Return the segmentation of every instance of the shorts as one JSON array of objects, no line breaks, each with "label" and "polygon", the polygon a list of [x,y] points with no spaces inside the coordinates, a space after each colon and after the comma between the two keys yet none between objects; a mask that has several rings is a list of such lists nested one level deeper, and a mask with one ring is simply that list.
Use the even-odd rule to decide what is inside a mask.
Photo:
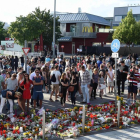
[{"label": "shorts", "polygon": [[54,90],[59,91],[59,84],[52,84],[52,90],[54,91],[56,91]]},{"label": "shorts", "polygon": [[107,86],[112,87],[114,87],[114,82],[109,82],[108,81]]},{"label": "shorts", "polygon": [[41,91],[33,91],[33,97],[32,95],[33,100],[43,100],[43,92]]},{"label": "shorts", "polygon": [[133,93],[137,94],[137,86],[131,86],[133,87],[128,86],[128,93]]}]

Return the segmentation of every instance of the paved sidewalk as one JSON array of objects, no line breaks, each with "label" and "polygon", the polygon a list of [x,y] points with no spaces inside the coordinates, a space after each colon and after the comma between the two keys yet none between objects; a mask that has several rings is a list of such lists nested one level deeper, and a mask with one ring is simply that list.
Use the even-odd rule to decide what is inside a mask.
[{"label": "paved sidewalk", "polygon": [[136,126],[138,127],[135,127],[127,129],[122,129],[114,131],[107,132],[98,134],[91,135],[77,138],[74,139],[70,138],[66,140],[140,140],[140,126]]}]

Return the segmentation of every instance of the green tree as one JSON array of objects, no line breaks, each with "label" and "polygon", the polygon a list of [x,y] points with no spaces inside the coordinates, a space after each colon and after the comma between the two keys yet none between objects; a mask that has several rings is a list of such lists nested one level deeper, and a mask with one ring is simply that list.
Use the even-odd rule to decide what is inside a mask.
[{"label": "green tree", "polygon": [[[15,42],[21,45],[25,44],[24,43],[24,40],[31,41],[36,38],[37,40],[42,33],[43,37],[43,41],[45,45],[51,46],[53,38],[53,17],[54,16],[50,15],[50,10],[46,11],[46,9],[42,11],[41,11],[39,7],[33,11],[33,12],[29,14],[25,17],[21,16],[16,18],[16,21],[11,23],[11,24],[8,30],[8,34],[9,32],[14,39],[15,37]],[[58,18],[56,18],[56,41],[59,37],[60,39],[61,34],[59,26]]]},{"label": "green tree", "polygon": [[39,36],[43,31],[43,29],[41,21],[35,19],[37,18],[32,14],[29,14],[25,17],[21,16],[16,18],[16,21],[11,23],[11,24],[8,30],[8,33],[11,34],[12,39],[13,38],[15,38],[15,42],[21,45],[25,44],[24,43],[24,40],[31,41],[35,38],[38,38]]},{"label": "green tree", "polygon": [[[53,45],[52,44],[53,38],[53,19],[54,19],[52,15],[50,14],[50,10],[46,11],[46,9],[42,11],[41,11],[39,7],[34,10],[36,11],[33,11],[33,13],[37,19],[39,19],[43,25],[44,28],[43,33],[43,37],[44,41],[43,39],[44,44],[48,45],[49,46]],[[60,27],[59,17],[56,17],[55,24],[56,22],[55,31],[55,36],[56,34],[55,40],[56,38],[55,42],[57,42],[57,38],[58,40],[61,36]]]},{"label": "green tree", "polygon": [[10,35],[9,35],[7,30],[5,29],[4,28],[5,23],[4,22],[0,22],[0,43],[1,45],[1,40],[5,40],[5,37],[10,37]]},{"label": "green tree", "polygon": [[137,27],[137,23],[133,16],[132,11],[133,10],[129,11],[127,15],[122,21],[119,25],[117,29],[115,31],[113,35],[113,39],[119,39],[121,43],[124,43],[130,46],[132,43],[137,43],[138,40],[137,40],[140,33],[140,31],[138,34]]}]

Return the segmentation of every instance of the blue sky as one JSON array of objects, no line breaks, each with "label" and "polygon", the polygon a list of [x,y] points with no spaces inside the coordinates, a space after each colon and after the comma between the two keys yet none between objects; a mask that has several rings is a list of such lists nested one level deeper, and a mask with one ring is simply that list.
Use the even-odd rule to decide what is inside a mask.
[{"label": "blue sky", "polygon": [[[69,12],[74,13],[78,12],[78,7],[81,7],[83,13],[84,12],[89,13],[100,16],[105,17],[113,16],[114,11],[114,7],[118,7],[127,6],[131,4],[134,5],[134,4],[138,5],[139,4],[140,6],[140,0],[56,0],[57,2],[57,4],[56,11],[63,12]],[[1,0],[0,3],[0,21],[1,21],[9,23],[15,21],[17,17],[21,15],[25,16],[29,13],[33,11],[35,8],[39,6],[42,10],[46,8],[47,10],[50,9],[50,11],[53,11],[54,0]]]}]

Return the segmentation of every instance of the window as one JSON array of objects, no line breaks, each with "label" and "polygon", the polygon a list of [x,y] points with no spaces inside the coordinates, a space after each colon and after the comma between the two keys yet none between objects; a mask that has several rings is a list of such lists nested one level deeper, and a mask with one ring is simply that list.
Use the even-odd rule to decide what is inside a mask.
[{"label": "window", "polygon": [[121,21],[122,20],[122,16],[115,16],[115,21]]},{"label": "window", "polygon": [[137,19],[135,20],[140,21],[140,15],[137,15]]}]

